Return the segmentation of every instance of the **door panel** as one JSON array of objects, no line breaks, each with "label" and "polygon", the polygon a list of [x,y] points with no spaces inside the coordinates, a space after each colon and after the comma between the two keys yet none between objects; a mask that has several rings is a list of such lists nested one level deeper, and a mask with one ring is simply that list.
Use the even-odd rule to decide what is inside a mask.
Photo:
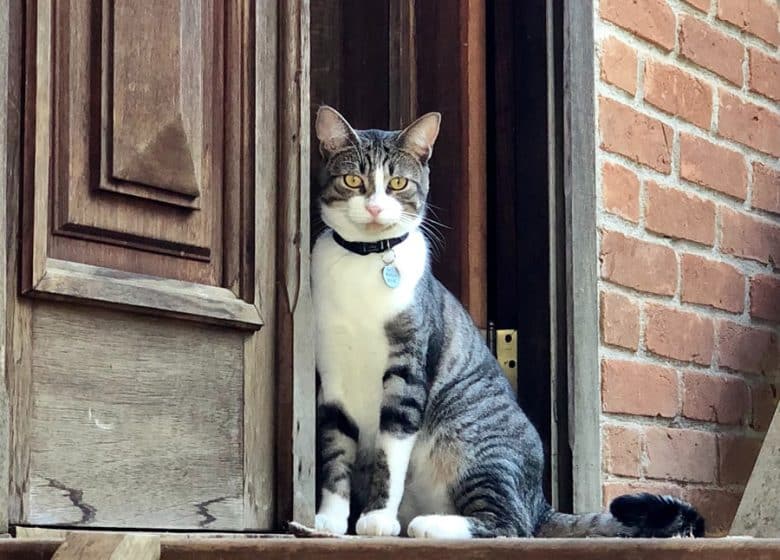
[{"label": "door panel", "polygon": [[71,305],[43,303],[34,307],[32,331],[33,352],[28,515],[25,521],[32,524],[61,524],[173,528],[235,529],[242,526],[243,504],[242,426],[241,418],[243,335],[223,328],[91,309]]},{"label": "door panel", "polygon": [[[237,271],[250,266],[253,216],[241,210],[251,198],[240,181],[253,166],[252,158],[242,157],[240,140],[251,123],[252,111],[236,114],[227,105],[254,89],[243,74],[226,80],[227,65],[240,68],[241,58],[252,59],[244,46],[254,31],[248,21],[231,15],[241,4],[214,2],[66,1],[29,3],[28,22],[27,92],[29,128],[34,129],[25,180],[31,202],[26,218],[34,235],[30,240],[24,287],[32,293],[74,297],[76,279],[67,280],[76,267],[80,276],[100,277],[107,287],[121,270],[124,289],[134,294],[117,300],[109,288],[89,296],[97,301],[154,310],[154,306],[145,290],[149,276],[189,282],[193,286],[175,285],[179,300],[191,291],[190,301],[161,303],[158,312],[258,328],[262,323],[261,311],[254,306],[252,278]],[[218,305],[203,307],[197,302],[203,293]],[[225,175],[226,165],[239,167],[238,174]],[[237,227],[225,227],[225,222],[244,221]]]}]

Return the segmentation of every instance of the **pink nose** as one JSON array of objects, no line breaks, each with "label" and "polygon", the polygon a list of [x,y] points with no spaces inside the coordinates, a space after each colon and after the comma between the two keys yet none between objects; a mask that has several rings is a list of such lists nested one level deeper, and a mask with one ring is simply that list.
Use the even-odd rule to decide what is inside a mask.
[{"label": "pink nose", "polygon": [[366,204],[366,209],[372,217],[376,218],[382,211],[382,207],[378,205],[374,204]]}]

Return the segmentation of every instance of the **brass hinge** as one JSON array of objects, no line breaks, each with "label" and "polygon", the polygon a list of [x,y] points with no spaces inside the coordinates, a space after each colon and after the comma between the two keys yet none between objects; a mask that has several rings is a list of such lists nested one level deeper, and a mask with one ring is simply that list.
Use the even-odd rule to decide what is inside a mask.
[{"label": "brass hinge", "polygon": [[513,388],[517,394],[518,375],[517,358],[517,329],[496,329],[491,321],[487,331],[483,331],[485,335],[487,343],[491,351],[496,358]]}]

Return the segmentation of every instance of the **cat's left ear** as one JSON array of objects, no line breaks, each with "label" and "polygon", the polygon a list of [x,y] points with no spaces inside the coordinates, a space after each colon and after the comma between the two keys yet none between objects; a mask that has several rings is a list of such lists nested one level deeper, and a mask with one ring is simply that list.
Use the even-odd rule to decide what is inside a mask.
[{"label": "cat's left ear", "polygon": [[402,149],[410,152],[419,158],[424,165],[431,157],[433,149],[433,145],[438,135],[441,119],[441,114],[437,112],[431,112],[420,117],[404,129],[399,136],[399,143]]}]

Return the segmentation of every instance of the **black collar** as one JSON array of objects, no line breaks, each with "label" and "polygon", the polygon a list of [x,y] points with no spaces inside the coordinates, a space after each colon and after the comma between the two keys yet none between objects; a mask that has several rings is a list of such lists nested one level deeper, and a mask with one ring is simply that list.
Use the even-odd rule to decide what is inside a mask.
[{"label": "black collar", "polygon": [[373,253],[382,253],[396,246],[404,241],[408,237],[408,233],[396,238],[384,239],[373,242],[355,242],[347,241],[333,230],[333,239],[342,247],[354,253],[361,255],[367,255]]}]

